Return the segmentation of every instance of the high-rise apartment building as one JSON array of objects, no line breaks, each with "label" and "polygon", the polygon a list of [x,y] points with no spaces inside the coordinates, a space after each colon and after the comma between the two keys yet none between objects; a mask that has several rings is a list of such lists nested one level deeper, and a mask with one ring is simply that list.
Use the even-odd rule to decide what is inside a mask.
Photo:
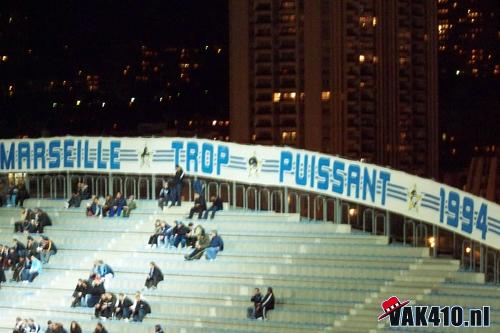
[{"label": "high-rise apartment building", "polygon": [[230,0],[230,101],[231,139],[238,142],[295,146],[368,161],[428,176],[437,177],[437,34],[437,1],[423,0]]}]

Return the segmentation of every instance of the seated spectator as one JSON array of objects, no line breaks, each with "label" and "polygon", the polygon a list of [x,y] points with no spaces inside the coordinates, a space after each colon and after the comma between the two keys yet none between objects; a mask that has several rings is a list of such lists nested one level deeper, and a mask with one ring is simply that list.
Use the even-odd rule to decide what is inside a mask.
[{"label": "seated spectator", "polygon": [[99,260],[94,263],[93,273],[97,274],[100,279],[104,284],[104,289],[109,289],[110,287],[111,282],[115,275],[113,270],[109,265],[104,263],[102,260]]},{"label": "seated spectator", "polygon": [[163,183],[163,186],[161,190],[160,191],[158,198],[158,206],[162,211],[164,207],[167,206],[170,201],[172,201],[171,196],[171,189],[170,189],[168,181],[167,181]]},{"label": "seated spectator", "polygon": [[99,277],[95,277],[92,281],[88,286],[83,304],[84,306],[89,307],[94,307],[99,301],[101,297],[101,295],[105,293],[105,290],[103,282],[101,281]]},{"label": "seated spectator", "polygon": [[40,243],[38,248],[39,250],[42,263],[45,264],[49,263],[49,261],[51,256],[56,254],[57,252],[57,248],[53,241],[51,240],[46,236],[42,236],[42,239]]},{"label": "seated spectator", "polygon": [[275,301],[275,300],[272,287],[268,287],[266,295],[263,298],[261,302],[262,312],[262,316],[264,320],[267,320],[267,314],[269,311],[274,309]]},{"label": "seated spectator", "polygon": [[187,260],[200,259],[202,256],[205,250],[209,245],[210,244],[210,240],[203,229],[201,229],[201,233],[199,234],[195,248],[190,254],[185,256],[185,260]]},{"label": "seated spectator", "polygon": [[64,325],[60,323],[52,323],[50,327],[51,331],[51,333],[67,333],[66,329],[62,326]]},{"label": "seated spectator", "polygon": [[94,333],[108,333],[108,332],[105,328],[102,323],[97,323],[96,327],[94,331]]},{"label": "seated spectator", "polygon": [[248,318],[252,319],[256,319],[262,317],[262,309],[260,304],[262,300],[262,295],[259,288],[255,288],[255,289],[250,301],[254,304],[253,307],[248,308],[248,312],[247,314]]},{"label": "seated spectator", "polygon": [[82,329],[80,325],[75,321],[72,321],[70,325],[70,333],[82,333]]},{"label": "seated spectator", "polygon": [[26,252],[26,247],[19,241],[15,238],[13,240],[13,247],[18,255],[19,256],[26,256],[27,250]]},{"label": "seated spectator", "polygon": [[136,209],[137,207],[137,205],[133,195],[130,195],[128,200],[123,208],[123,217],[129,217],[132,210]]},{"label": "seated spectator", "polygon": [[145,283],[145,287],[148,289],[152,289],[150,288],[156,289],[159,282],[163,281],[164,277],[163,274],[158,266],[153,262],[151,262],[150,265],[150,269],[147,277]]},{"label": "seated spectator", "polygon": [[[29,269],[30,265],[30,262],[25,256],[19,257],[16,254],[16,260],[12,262],[12,266],[11,267],[13,270],[13,274],[12,281],[18,282],[21,281],[21,275],[24,269]],[[15,250],[11,249],[13,254],[14,252],[15,254]],[[9,253],[10,257],[11,253]]]},{"label": "seated spectator", "polygon": [[174,221],[175,225],[173,229],[172,228],[172,233],[170,239],[170,246],[176,249],[177,249],[179,244],[181,244],[181,247],[185,247],[187,239],[186,238],[187,233],[190,231],[188,227],[186,227],[183,223],[178,221]]},{"label": "seated spectator", "polygon": [[194,248],[196,243],[197,237],[195,230],[194,225],[191,221],[188,225],[189,232],[186,235],[186,246],[190,248]]},{"label": "seated spectator", "polygon": [[107,216],[109,211],[115,206],[115,202],[114,198],[110,195],[107,195],[105,201],[102,211],[103,217],[105,217]]},{"label": "seated spectator", "polygon": [[17,317],[16,320],[15,326],[13,330],[13,333],[24,333],[25,331],[25,327],[26,321],[19,317]]},{"label": "seated spectator", "polygon": [[86,212],[86,216],[93,217],[93,216],[98,217],[102,217],[102,211],[103,209],[99,202],[99,198],[97,196],[93,196],[91,200],[92,201],[87,204]]},{"label": "seated spectator", "polygon": [[107,293],[102,294],[99,303],[96,304],[94,314],[96,318],[107,318],[107,319],[111,318],[114,312],[114,306],[117,300],[115,295],[111,293],[107,292]]},{"label": "seated spectator", "polygon": [[133,304],[132,300],[123,293],[120,293],[118,299],[115,304],[114,309],[114,315],[116,319],[129,318],[130,316],[130,308]]},{"label": "seated spectator", "polygon": [[33,212],[34,212],[34,217],[36,229],[36,232],[41,233],[43,233],[46,226],[51,226],[52,224],[51,220],[47,213],[41,209],[39,208],[35,208]]},{"label": "seated spectator", "polygon": [[83,306],[82,301],[85,297],[86,295],[88,286],[87,281],[82,280],[84,279],[79,279],[72,296],[73,300],[71,304],[71,307],[76,307]]},{"label": "seated spectator", "polygon": [[151,309],[148,303],[143,300],[140,292],[137,292],[135,296],[135,300],[133,304],[130,308],[133,321],[138,322],[142,322],[144,318],[147,314],[151,313]]},{"label": "seated spectator", "polygon": [[21,220],[17,222],[14,223],[14,232],[23,232],[28,229],[28,227],[31,221],[35,219],[35,216],[34,212],[29,209],[25,208],[21,210]]},{"label": "seated spectator", "polygon": [[4,272],[3,263],[2,265],[4,258],[3,249],[3,245],[0,245],[0,290],[1,288],[1,284],[7,282],[6,277]]},{"label": "seated spectator", "polygon": [[116,196],[114,200],[114,205],[110,208],[109,213],[109,217],[114,217],[115,215],[119,217],[120,216],[124,206],[126,205],[126,201],[124,197],[123,199],[121,192],[117,192]]},{"label": "seated spectator", "polygon": [[202,218],[203,211],[207,210],[206,209],[206,202],[204,196],[197,193],[195,193],[194,198],[195,198],[194,202],[194,206],[195,207],[191,208],[188,218],[188,219],[192,219],[194,214],[194,213],[198,213],[198,219]]},{"label": "seated spectator", "polygon": [[[161,222],[161,229],[160,233],[157,238],[157,246],[158,248],[162,246],[166,248],[170,246],[170,242],[172,237],[172,235],[174,228],[165,222]],[[174,223],[178,223],[175,220]]]},{"label": "seated spectator", "polygon": [[34,240],[32,236],[29,236],[27,237],[26,252],[28,256],[33,255],[35,255],[36,258],[40,260],[40,254],[38,251],[39,244],[38,242]]},{"label": "seated spectator", "polygon": [[155,326],[155,332],[153,333],[164,333],[163,329],[162,329],[161,325],[157,324]]},{"label": "seated spectator", "polygon": [[30,266],[27,270],[26,265],[21,274],[21,278],[24,283],[31,283],[38,275],[42,273],[42,265],[41,261],[37,259],[34,255],[29,256]]},{"label": "seated spectator", "polygon": [[82,181],[80,191],[80,195],[82,199],[83,200],[87,200],[91,198],[91,193],[88,184],[87,185],[84,181],[83,183]]},{"label": "seated spectator", "polygon": [[222,238],[218,235],[216,230],[212,230],[211,234],[210,235],[211,238],[210,243],[208,247],[205,251],[205,255],[207,260],[211,261],[215,260],[217,255],[219,251],[223,251],[224,247],[224,244]]},{"label": "seated spectator", "polygon": [[163,228],[161,220],[157,219],[155,223],[155,227],[153,235],[151,235],[148,241],[148,247],[157,247],[158,237],[163,234]]},{"label": "seated spectator", "polygon": [[25,328],[25,333],[39,333],[41,332],[41,328],[32,318],[28,318],[30,319],[27,319],[27,324]]},{"label": "seated spectator", "polygon": [[209,212],[211,212],[211,217],[209,218],[213,219],[215,217],[215,213],[218,211],[223,210],[223,203],[222,198],[218,197],[212,196],[210,200],[211,200],[212,204],[210,208],[204,212],[203,219],[207,219],[208,217]]}]

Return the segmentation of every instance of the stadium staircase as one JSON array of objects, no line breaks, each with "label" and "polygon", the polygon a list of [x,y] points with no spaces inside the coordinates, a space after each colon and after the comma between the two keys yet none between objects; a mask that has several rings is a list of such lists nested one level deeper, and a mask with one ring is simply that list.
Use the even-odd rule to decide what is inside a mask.
[{"label": "stadium staircase", "polygon": [[[92,332],[97,322],[93,317],[93,308],[70,308],[72,293],[78,278],[87,278],[94,260],[101,259],[110,264],[116,273],[110,292],[124,292],[130,296],[142,289],[150,261],[156,261],[166,277],[156,290],[143,292],[145,299],[151,304],[152,312],[142,324],[108,320],[104,324],[110,333],[153,333],[155,324],[162,324],[166,332],[187,333],[235,332],[304,333],[325,331],[338,332],[392,332],[397,330],[387,327],[387,321],[376,322],[381,311],[380,302],[393,295],[421,304],[460,305],[492,305],[492,327],[478,330],[482,332],[499,332],[494,328],[500,324],[500,300],[498,287],[484,286],[483,275],[460,272],[458,261],[430,258],[428,249],[389,245],[387,237],[352,231],[349,225],[301,221],[299,214],[282,214],[231,209],[218,213],[213,221],[192,221],[204,226],[206,230],[217,229],[225,242],[225,249],[213,263],[205,260],[184,262],[185,250],[145,249],[157,217],[171,223],[174,219],[184,220],[191,203],[159,212],[154,201],[138,201],[139,208],[128,218],[86,218],[83,209],[64,209],[64,201],[26,200],[26,207],[43,207],[52,218],[53,226],[46,228],[46,235],[53,239],[59,250],[44,267],[44,271],[32,284],[4,283],[0,292],[0,333],[11,332],[16,317],[33,318],[44,327],[47,320],[62,322],[67,329],[72,320],[78,321],[86,332]],[[277,303],[267,321],[248,320],[245,316],[253,289],[258,286],[264,294],[268,285],[274,287]],[[13,223],[19,219],[20,209],[2,208],[0,212],[0,244],[12,244],[13,236],[25,242],[25,235],[13,234]]]}]

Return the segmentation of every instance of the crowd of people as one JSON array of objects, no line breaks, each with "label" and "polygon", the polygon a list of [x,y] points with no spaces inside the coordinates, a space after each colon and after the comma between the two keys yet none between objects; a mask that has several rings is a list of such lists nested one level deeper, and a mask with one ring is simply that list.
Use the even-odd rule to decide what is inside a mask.
[{"label": "crowd of people", "polygon": [[[45,331],[42,330],[41,325],[37,324],[32,318],[27,319],[23,319],[18,317],[15,324],[14,328],[13,333],[43,333],[41,332],[50,333],[68,333],[68,332],[64,327],[62,323],[52,322],[50,319],[47,323],[47,327]],[[69,333],[78,333],[82,333],[82,328],[76,321],[72,321],[69,328]],[[108,333],[108,332],[102,323],[97,323],[93,333]]]},{"label": "crowd of people", "polygon": [[21,211],[21,216],[20,220],[14,223],[14,233],[43,233],[45,227],[52,225],[52,222],[48,214],[40,208],[29,209],[24,207]]},{"label": "crowd of people", "polygon": [[31,235],[27,236],[26,245],[14,237],[12,246],[0,245],[0,284],[6,280],[5,270],[13,270],[11,281],[27,283],[33,282],[35,278],[41,274],[43,270],[43,264],[47,264],[52,256],[57,253],[57,248],[53,241],[46,236],[42,236],[36,241]]},{"label": "crowd of people", "polygon": [[19,181],[18,183],[12,182],[8,185],[7,185],[0,181],[0,206],[15,207],[23,207],[25,200],[29,198],[29,193],[23,181]]},{"label": "crowd of people", "polygon": [[248,312],[247,316],[252,319],[267,320],[267,314],[269,311],[274,309],[275,304],[275,300],[273,291],[272,287],[268,287],[266,295],[262,296],[259,288],[255,288],[255,289],[250,301],[253,303],[253,307],[248,308]]},{"label": "crowd of people", "polygon": [[137,204],[133,195],[129,196],[128,200],[123,197],[121,192],[117,192],[115,196],[108,195],[102,200],[97,196],[92,196],[90,202],[87,203],[86,212],[86,216],[91,217],[121,217],[130,217],[131,211],[137,208]]}]

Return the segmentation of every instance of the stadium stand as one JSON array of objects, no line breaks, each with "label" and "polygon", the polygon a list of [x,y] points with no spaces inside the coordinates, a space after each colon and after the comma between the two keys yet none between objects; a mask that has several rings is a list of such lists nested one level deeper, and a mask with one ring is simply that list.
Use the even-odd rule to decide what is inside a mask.
[{"label": "stadium stand", "polygon": [[[228,209],[217,213],[214,220],[198,221],[206,230],[217,229],[224,240],[225,248],[213,263],[205,260],[190,262],[183,261],[187,250],[144,249],[157,217],[170,222],[184,218],[193,204],[185,203],[180,207],[172,207],[166,213],[158,211],[156,201],[138,200],[138,207],[129,218],[86,218],[83,203],[79,209],[64,209],[64,201],[32,199],[25,202],[25,207],[41,207],[49,213],[53,225],[44,232],[57,244],[59,251],[44,267],[44,271],[32,284],[4,283],[0,291],[0,333],[12,332],[16,317],[33,318],[42,326],[49,320],[63,323],[67,330],[72,319],[78,321],[85,332],[91,332],[97,323],[91,308],[70,308],[71,296],[77,280],[88,275],[94,261],[100,259],[112,266],[116,274],[110,290],[115,293],[124,292],[130,296],[143,287],[149,262],[154,261],[162,269],[165,279],[156,290],[142,292],[153,312],[141,323],[107,320],[105,325],[109,332],[138,333],[154,332],[154,324],[161,324],[166,332],[190,333],[233,332],[305,333],[322,331],[345,332],[408,332],[408,328],[392,329],[387,327],[387,321],[377,322],[381,301],[393,295],[410,300],[417,304],[432,304],[491,305],[492,327],[476,330],[480,332],[498,332],[495,326],[500,324],[500,301],[498,287],[485,286],[483,274],[460,272],[458,260],[435,259],[430,257],[428,248],[406,247],[389,244],[387,237],[353,231],[349,225],[303,221],[298,214],[285,214]],[[245,316],[253,289],[258,286],[264,293],[267,286],[273,286],[276,297],[276,307],[269,315],[269,321],[248,320]],[[13,223],[19,215],[19,209],[1,208],[0,213],[0,244],[11,244],[13,236]],[[446,332],[451,329],[439,328],[434,331]],[[25,236],[15,235],[25,243]]]}]

